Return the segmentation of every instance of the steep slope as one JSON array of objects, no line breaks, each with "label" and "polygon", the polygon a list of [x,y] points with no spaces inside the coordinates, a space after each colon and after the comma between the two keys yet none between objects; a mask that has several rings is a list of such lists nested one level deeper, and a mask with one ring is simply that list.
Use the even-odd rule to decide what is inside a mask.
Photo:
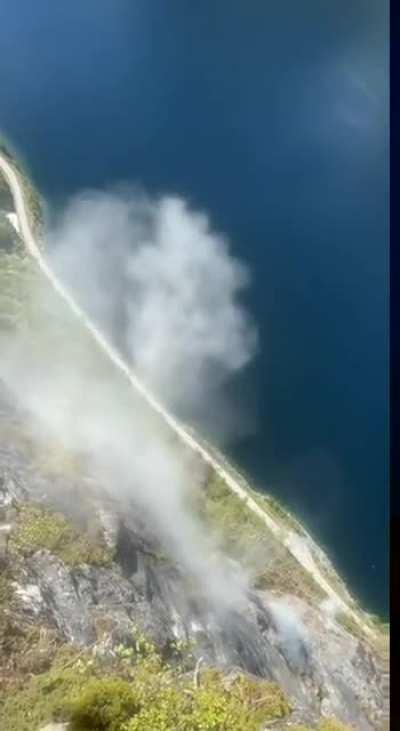
[{"label": "steep slope", "polygon": [[[84,336],[98,346],[103,356],[128,382],[135,394],[147,408],[152,417],[158,417],[159,424],[167,427],[183,446],[201,458],[202,462],[213,470],[239,499],[243,501],[246,505],[286,547],[288,551],[305,570],[312,575],[313,579],[330,599],[366,634],[373,636],[374,633],[365,617],[353,608],[351,599],[348,595],[344,596],[342,591],[338,592],[336,588],[317,564],[310,550],[311,537],[298,536],[291,531],[283,534],[279,524],[270,513],[269,505],[264,503],[261,507],[248,488],[225,460],[191,430],[177,420],[157,399],[107,340],[56,275],[41,252],[33,227],[38,218],[37,205],[29,205],[28,192],[32,198],[31,190],[25,178],[20,175],[13,160],[0,151],[0,168],[10,188],[15,206],[15,212],[11,214],[27,252],[33,260],[49,288],[57,294],[68,316],[75,318]],[[317,548],[313,551],[318,555],[321,563],[331,568]]]},{"label": "steep slope", "polygon": [[[297,521],[270,500],[255,493],[212,447],[192,437],[201,448],[195,455],[167,432],[152,411],[143,406],[78,321],[58,305],[57,299],[13,232],[11,244],[0,254],[1,300],[1,344],[6,348],[18,341],[19,357],[6,372],[0,395],[0,555],[2,566],[0,589],[0,625],[3,725],[7,729],[34,729],[58,710],[50,704],[40,717],[13,715],[16,707],[28,702],[21,689],[28,677],[47,684],[49,672],[57,675],[50,685],[64,682],[57,674],[60,650],[70,647],[69,665],[78,669],[80,657],[85,657],[88,684],[95,658],[132,660],[134,677],[139,672],[135,648],[149,643],[170,660],[176,646],[191,650],[175,652],[184,668],[175,673],[173,683],[176,688],[188,672],[191,681],[200,659],[203,667],[219,667],[228,679],[240,673],[274,684],[263,689],[269,698],[276,687],[274,710],[254,720],[256,703],[244,726],[204,724],[198,728],[260,728],[263,722],[318,724],[321,717],[334,716],[363,730],[384,728],[387,717],[387,638],[358,607],[326,558]],[[172,533],[160,531],[160,523],[138,492],[121,490],[119,473],[95,469],[87,456],[45,433],[24,387],[18,392],[15,363],[29,359],[28,373],[52,386],[52,373],[60,368],[72,371],[77,365],[110,389],[107,407],[114,403],[128,404],[124,419],[140,409],[142,438],[157,440],[160,433],[179,461],[190,461],[192,478],[185,489],[185,513],[203,526],[204,534],[212,536],[216,562],[223,558],[224,589],[230,589],[244,569],[248,580],[238,600],[215,601],[213,554],[204,558],[208,577],[190,569],[197,563],[177,556],[170,541]],[[222,682],[214,689],[222,706],[234,702]],[[113,674],[123,678],[126,667],[117,666]],[[204,471],[202,451],[211,456]],[[10,200],[5,198],[5,212],[10,213]]]},{"label": "steep slope", "polygon": [[309,723],[316,722],[321,715],[336,716],[363,729],[379,728],[385,714],[384,676],[376,653],[365,641],[356,637],[309,600],[284,592],[284,574],[279,588],[279,575],[271,585],[274,589],[249,590],[241,607],[219,613],[190,576],[169,557],[148,520],[144,521],[134,502],[110,502],[107,491],[78,473],[69,475],[64,463],[46,468],[22,417],[3,392],[1,400],[1,423],[0,480],[3,594],[1,610],[3,682],[11,683],[14,671],[16,685],[25,672],[18,667],[21,646],[29,652],[35,646],[33,628],[51,635],[55,646],[67,642],[79,647],[96,648],[112,652],[120,645],[131,646],[134,628],[162,649],[174,642],[190,643],[194,658],[230,671],[237,668],[279,684],[294,708],[294,716]]}]

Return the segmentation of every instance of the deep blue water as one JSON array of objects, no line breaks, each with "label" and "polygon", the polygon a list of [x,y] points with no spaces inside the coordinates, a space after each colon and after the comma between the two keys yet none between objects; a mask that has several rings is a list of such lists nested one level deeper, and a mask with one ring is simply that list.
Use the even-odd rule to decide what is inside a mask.
[{"label": "deep blue water", "polygon": [[246,377],[236,384],[256,408],[257,431],[231,447],[235,459],[257,480],[298,512],[336,560],[338,566],[367,607],[383,614],[387,609],[388,371],[388,255],[387,0],[350,0],[346,2],[207,0],[197,3],[180,0],[88,0],[57,4],[52,0],[14,0],[0,6],[0,127],[18,150],[43,194],[54,204],[86,185],[98,187],[122,180],[138,181],[148,190],[181,193],[210,214],[214,226],[230,235],[234,252],[248,262],[254,279],[247,301],[259,326],[261,351]]}]

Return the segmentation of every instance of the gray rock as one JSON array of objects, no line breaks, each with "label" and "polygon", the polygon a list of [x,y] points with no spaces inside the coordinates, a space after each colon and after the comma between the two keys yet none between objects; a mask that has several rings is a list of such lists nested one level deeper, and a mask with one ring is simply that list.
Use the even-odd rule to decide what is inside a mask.
[{"label": "gray rock", "polygon": [[[116,548],[116,562],[108,567],[89,566],[69,567],[48,551],[38,551],[24,562],[15,589],[21,615],[57,629],[60,638],[81,646],[96,646],[99,652],[106,652],[119,643],[133,643],[136,626],[161,647],[174,639],[194,641],[193,655],[224,668],[236,668],[277,682],[292,700],[295,706],[294,718],[311,722],[322,714],[333,715],[363,731],[373,731],[387,715],[387,669],[379,667],[376,657],[369,648],[332,621],[328,630],[326,616],[318,609],[295,597],[286,597],[287,604],[297,620],[288,632],[278,621],[276,603],[268,593],[250,592],[241,611],[229,610],[219,614],[209,604],[206,597],[195,594],[189,589],[186,577],[178,567],[161,557],[160,541],[149,525],[141,522],[133,504],[119,505],[92,495],[86,483],[81,490],[80,519],[86,507],[91,514],[97,510],[109,544]],[[0,504],[8,511],[15,500],[55,500],[65,500],[65,484],[49,482],[35,470],[22,450],[13,443],[2,442],[0,449]],[[7,530],[0,531],[0,560],[7,561]],[[46,731],[66,731],[65,723],[46,726]]]}]

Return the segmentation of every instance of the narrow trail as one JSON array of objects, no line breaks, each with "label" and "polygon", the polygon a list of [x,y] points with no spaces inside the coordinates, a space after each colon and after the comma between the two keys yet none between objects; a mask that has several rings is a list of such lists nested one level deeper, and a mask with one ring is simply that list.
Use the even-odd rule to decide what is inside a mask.
[{"label": "narrow trail", "polygon": [[0,167],[9,185],[13,198],[17,220],[13,219],[15,225],[28,251],[53,288],[62,298],[113,363],[126,377],[134,389],[174,432],[184,445],[200,456],[202,460],[210,466],[236,495],[260,518],[275,537],[281,542],[304,569],[311,574],[314,580],[335,603],[339,611],[344,612],[353,619],[366,635],[374,637],[375,633],[335,590],[325,578],[314,560],[310,550],[305,541],[293,531],[288,531],[286,537],[282,538],[282,528],[250,495],[218,460],[187,431],[163,406],[148,390],[96,327],[59,280],[44,258],[32,233],[25,203],[23,189],[17,173],[8,160],[0,152]]}]

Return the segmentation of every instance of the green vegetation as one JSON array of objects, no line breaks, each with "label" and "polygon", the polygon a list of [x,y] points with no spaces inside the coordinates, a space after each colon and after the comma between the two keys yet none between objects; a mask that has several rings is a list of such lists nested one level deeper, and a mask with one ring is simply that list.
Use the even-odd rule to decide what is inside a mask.
[{"label": "green vegetation", "polygon": [[[30,680],[23,682],[21,678],[14,688],[6,687],[0,695],[0,727],[12,731],[36,731],[59,714],[66,697],[70,694],[81,692],[87,680],[87,673],[81,673],[78,665],[77,651],[61,648],[54,656],[49,669],[34,675]],[[69,660],[70,664],[66,667]]]},{"label": "green vegetation", "polygon": [[0,724],[7,719],[7,731],[36,731],[41,725],[53,719],[70,721],[72,731],[189,731],[258,731],[265,722],[286,717],[291,710],[283,693],[276,684],[250,679],[238,673],[234,678],[224,677],[220,671],[210,668],[203,670],[199,685],[194,685],[192,673],[183,673],[163,660],[154,648],[142,655],[134,653],[127,663],[117,659],[99,659],[91,655],[61,648],[57,653],[49,670],[34,677],[27,683],[0,697]]},{"label": "green vegetation", "polygon": [[141,710],[140,696],[132,682],[115,677],[105,678],[91,678],[79,695],[73,696],[68,705],[71,724],[73,731],[104,731],[118,731],[135,715]]},{"label": "green vegetation", "polygon": [[167,684],[159,688],[155,687],[145,700],[140,711],[126,726],[127,731],[146,731],[153,728],[162,731],[200,731],[205,730],[258,731],[265,722],[280,719],[288,715],[290,708],[283,694],[275,684],[250,680],[241,675],[229,684],[220,672],[211,669],[204,672],[201,685],[196,689],[191,688],[188,682],[180,682],[173,686]]},{"label": "green vegetation", "polygon": [[[54,378],[76,368],[79,362],[79,378],[84,384],[86,376],[104,386],[103,393],[110,392],[111,402],[135,406],[134,395],[129,385],[94,343],[81,324],[68,310],[56,293],[52,291],[30,258],[15,254],[0,255],[0,331],[2,322],[17,330],[23,330],[20,359],[26,357],[32,365],[33,372],[45,369],[47,360],[52,363],[51,373]],[[227,488],[223,482],[214,476],[210,481],[205,492],[197,498],[196,508],[217,535],[222,549],[240,559],[244,557],[260,588],[268,588],[283,592],[293,592],[303,597],[319,599],[325,595],[310,576],[270,532],[262,520],[245,506],[243,502]],[[78,475],[81,467],[81,458],[68,452],[59,445],[51,445],[33,456],[37,468],[46,475],[52,477]],[[146,418],[156,428],[157,417],[140,402],[144,429]],[[260,495],[259,502],[266,508],[265,501]],[[80,547],[83,556],[86,551]]]},{"label": "green vegetation", "polygon": [[292,731],[352,731],[351,727],[343,724],[335,719],[324,719],[318,723],[318,725],[312,728],[308,726],[300,725],[295,725],[290,727]]},{"label": "green vegetation", "polygon": [[[36,731],[52,720],[69,722],[71,731],[260,731],[266,724],[280,722],[279,728],[301,731],[349,731],[346,726],[334,720],[324,719],[315,727],[286,725],[290,720],[291,707],[281,689],[274,683],[248,677],[239,672],[229,675],[210,667],[203,669],[195,683],[193,672],[183,672],[180,666],[169,663],[157,651],[136,629],[134,647],[121,647],[113,656],[101,657],[88,651],[80,651],[64,645],[52,651],[52,660],[46,669],[36,670],[28,682],[20,683],[0,694],[0,727],[12,731]],[[45,657],[49,658],[48,643]]]},{"label": "green vegetation", "polygon": [[[287,713],[288,707],[280,692],[273,688],[266,689],[261,681],[254,698],[238,684],[227,690],[219,673],[212,671],[204,674],[202,687],[197,690],[191,689],[189,683],[169,676],[162,672],[149,678],[141,678],[142,672],[139,668],[137,679],[132,683],[111,678],[90,681],[81,695],[70,702],[70,715],[72,731],[121,731],[146,731],[150,729],[164,731],[197,731],[210,729],[229,729],[233,731],[258,730],[263,721],[282,717]],[[257,700],[262,700],[261,706],[257,708]],[[265,693],[263,699],[259,697],[261,692]]]},{"label": "green vegetation", "polygon": [[106,545],[102,537],[94,538],[87,534],[78,532],[64,516],[32,505],[19,506],[17,521],[9,539],[9,552],[17,556],[25,556],[30,555],[41,549],[46,549],[57,555],[66,565],[75,566],[86,563],[94,565],[109,565],[113,559],[113,553]]},{"label": "green vegetation", "polygon": [[261,518],[247,508],[244,504],[225,484],[214,472],[210,478],[203,494],[193,498],[195,507],[205,522],[209,524],[218,538],[221,549],[245,563],[255,578],[256,586],[261,589],[268,589],[283,593],[292,593],[312,601],[319,601],[325,597],[325,593],[309,573],[297,561],[286,548],[269,530]]},{"label": "green vegetation", "polygon": [[263,590],[273,590],[278,593],[287,593],[292,594],[311,602],[315,601],[319,602],[327,596],[321,586],[314,579],[312,575],[297,562],[286,548],[282,546],[276,553],[274,557],[270,557],[266,559],[266,568],[258,573],[255,583],[257,588]]},{"label": "green vegetation", "polygon": [[217,451],[213,445],[202,440],[207,449],[220,461],[224,463],[227,469],[248,494],[258,505],[262,509],[272,516],[278,525],[280,525],[284,531],[291,530],[301,535],[307,535],[303,527],[299,522],[281,502],[271,495],[263,493],[262,491],[251,486],[253,483],[251,477],[244,472],[242,467],[235,465],[232,459],[227,463],[224,455]]},{"label": "green vegetation", "polygon": [[352,616],[347,613],[343,612],[338,612],[336,616],[336,620],[344,629],[355,637],[361,639],[364,635],[358,623],[354,620]]},{"label": "green vegetation", "polygon": [[10,585],[10,578],[7,571],[2,571],[0,574],[0,612],[7,606],[11,597],[12,593],[12,589]]},{"label": "green vegetation", "polygon": [[304,529],[294,516],[274,497],[263,494],[253,489],[248,488],[249,494],[253,499],[262,509],[267,511],[283,529],[291,530],[300,535],[305,535]]},{"label": "green vegetation", "polygon": [[384,634],[389,634],[390,630],[390,624],[386,620],[379,616],[377,615],[371,614],[369,615],[368,615],[370,620],[372,624],[378,631],[383,633]]},{"label": "green vegetation", "polygon": [[[384,663],[388,660],[389,652],[389,645],[390,639],[389,635],[390,631],[390,625],[384,622],[378,617],[375,618],[375,628],[376,632],[373,637],[366,637],[364,633],[360,627],[351,616],[343,612],[339,612],[336,616],[336,620],[343,628],[357,639],[368,643],[379,656]],[[373,615],[369,615],[370,622],[374,627],[374,622],[370,620]]]},{"label": "green vegetation", "polygon": [[245,550],[257,544],[262,544],[267,529],[261,519],[254,513],[246,508],[243,502],[230,490],[219,476],[213,473],[208,481],[204,495],[199,495],[198,509],[202,518],[216,530],[222,548],[228,552],[243,556]]},{"label": "green vegetation", "polygon": [[[80,378],[83,384],[87,373],[91,381],[97,379],[100,386],[107,383],[107,389],[112,389],[112,402],[131,403],[135,409],[131,387],[109,362],[81,325],[43,278],[31,260],[19,255],[0,256],[0,328],[2,323],[25,330],[22,347],[34,371],[43,367],[47,360],[51,361],[54,378],[76,368],[78,362]],[[241,559],[245,556],[250,570],[254,573],[259,587],[297,593],[302,596],[320,598],[325,595],[310,576],[270,532],[261,519],[245,507],[242,501],[230,491],[222,481],[214,477],[207,487],[206,498],[199,507],[203,517],[218,535],[222,549]],[[49,476],[67,474],[72,476],[79,467],[79,460],[56,448],[39,456],[37,463],[38,468]],[[273,510],[275,517],[279,516],[282,531],[293,525],[290,518],[276,501],[270,500],[251,492],[251,496],[262,506]],[[140,407],[143,414],[153,425],[158,419],[141,403]],[[124,397],[129,389],[129,398]]]}]

